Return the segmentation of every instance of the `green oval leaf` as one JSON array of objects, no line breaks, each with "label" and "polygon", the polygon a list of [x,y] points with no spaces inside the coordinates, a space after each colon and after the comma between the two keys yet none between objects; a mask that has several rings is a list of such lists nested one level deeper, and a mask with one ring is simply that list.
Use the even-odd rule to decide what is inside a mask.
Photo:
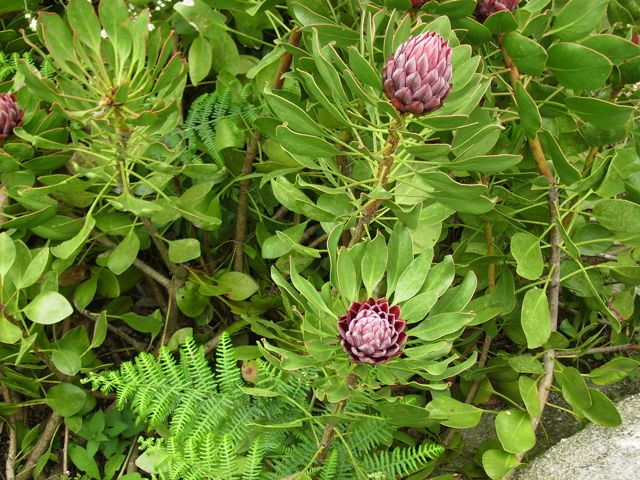
[{"label": "green oval leaf", "polygon": [[518,232],[512,237],[510,246],[511,252],[517,263],[516,271],[520,276],[529,280],[537,280],[542,275],[544,268],[544,262],[541,251],[540,240],[536,237],[528,233]]},{"label": "green oval leaf", "polygon": [[212,50],[209,41],[202,35],[198,35],[191,44],[188,55],[189,75],[194,86],[198,85],[201,81],[207,77],[211,69],[212,63]]},{"label": "green oval leaf", "polygon": [[371,296],[375,288],[382,279],[387,265],[388,252],[384,237],[378,232],[375,238],[367,244],[365,252],[362,259],[361,268],[363,282],[367,291],[367,295]]},{"label": "green oval leaf", "polygon": [[548,301],[545,292],[537,287],[533,287],[526,292],[522,305],[521,314],[521,324],[527,340],[527,344],[529,349],[540,347],[548,340],[551,333],[551,321]]},{"label": "green oval leaf", "polygon": [[169,241],[168,255],[171,262],[178,263],[186,262],[201,257],[201,248],[199,240],[192,238],[186,238],[173,241]]},{"label": "green oval leaf", "polygon": [[570,111],[578,115],[581,119],[594,125],[597,127],[608,130],[622,127],[628,123],[634,111],[634,107],[620,105],[596,98],[578,97],[566,97],[565,102]]},{"label": "green oval leaf", "polygon": [[66,298],[57,292],[52,291],[48,291],[39,294],[22,310],[30,320],[36,323],[47,325],[58,323],[69,316],[73,313],[73,308]]},{"label": "green oval leaf", "polygon": [[478,424],[483,412],[479,408],[469,405],[447,396],[439,396],[432,400],[426,407],[430,418],[435,420],[439,420],[442,425],[454,428],[472,428]]},{"label": "green oval leaf", "polygon": [[530,450],[535,444],[535,433],[529,415],[525,412],[518,410],[505,410],[498,413],[495,423],[497,435],[503,447],[507,452],[514,453],[521,453]]},{"label": "green oval leaf", "polygon": [[70,383],[64,382],[50,388],[47,392],[46,397],[47,404],[55,411],[64,417],[69,417],[79,412],[84,405],[86,398],[86,393],[80,388]]},{"label": "green oval leaf", "polygon": [[133,263],[136,260],[140,246],[140,243],[138,237],[132,229],[129,232],[120,244],[111,252],[107,261],[107,266],[114,274],[119,275],[125,272]]},{"label": "green oval leaf", "polygon": [[594,50],[574,43],[559,43],[550,47],[548,51],[549,56],[547,65],[562,85],[572,89],[595,90],[603,87],[611,72],[612,66],[610,62],[606,57]]},{"label": "green oval leaf", "polygon": [[502,479],[507,473],[520,464],[516,456],[512,454],[499,449],[491,449],[484,452],[482,456],[482,463],[483,467],[491,479],[496,480]]},{"label": "green oval leaf", "polygon": [[514,32],[505,34],[503,41],[504,47],[518,69],[521,73],[525,73],[529,75],[541,75],[547,62],[547,53],[543,47],[533,40]]},{"label": "green oval leaf", "polygon": [[592,32],[595,27],[599,24],[606,10],[609,0],[570,0],[558,15],[551,30],[546,35],[553,35],[560,40],[567,41],[578,40]]},{"label": "green oval leaf", "polygon": [[15,260],[16,252],[15,246],[11,238],[8,233],[2,232],[0,235],[0,277],[4,277],[8,271],[9,271]]},{"label": "green oval leaf", "polygon": [[58,349],[52,352],[52,360],[57,369],[63,374],[71,376],[76,375],[80,371],[81,365],[81,357],[75,351]]},{"label": "green oval leaf", "polygon": [[593,213],[601,225],[614,232],[626,233],[636,235],[640,235],[640,205],[627,200],[619,199],[603,199],[594,208]]}]

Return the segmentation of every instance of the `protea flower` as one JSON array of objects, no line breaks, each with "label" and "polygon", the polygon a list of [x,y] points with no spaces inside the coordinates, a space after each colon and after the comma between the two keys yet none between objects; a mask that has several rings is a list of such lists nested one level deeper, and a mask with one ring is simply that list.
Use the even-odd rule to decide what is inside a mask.
[{"label": "protea flower", "polygon": [[403,330],[406,322],[400,319],[400,308],[396,306],[389,306],[388,300],[370,298],[365,302],[353,302],[345,315],[339,318],[338,323],[339,336],[342,347],[354,362],[360,363],[377,364],[384,363],[400,353],[402,345],[406,342],[407,335]]},{"label": "protea flower", "polygon": [[474,14],[479,19],[483,21],[492,14],[501,11],[507,10],[513,12],[517,7],[519,3],[519,0],[478,0]]},{"label": "protea flower", "polygon": [[417,36],[413,36],[398,47],[394,54],[389,57],[382,73],[384,92],[391,101],[395,108],[402,112],[409,112],[415,115],[425,114],[439,109],[450,92],[451,86],[450,82],[452,73],[451,60],[451,49],[447,41],[435,32],[427,32]]},{"label": "protea flower", "polygon": [[24,113],[24,111],[19,108],[15,95],[6,93],[0,93],[0,139],[6,138],[12,134],[14,129],[22,120]]}]

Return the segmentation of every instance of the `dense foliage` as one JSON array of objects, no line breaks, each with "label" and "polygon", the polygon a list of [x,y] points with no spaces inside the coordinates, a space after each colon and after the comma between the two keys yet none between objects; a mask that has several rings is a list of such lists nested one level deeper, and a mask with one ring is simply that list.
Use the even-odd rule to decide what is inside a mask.
[{"label": "dense foliage", "polygon": [[[1,451],[6,479],[285,479],[504,478],[545,438],[537,433],[545,409],[562,408],[581,420],[614,427],[621,417],[600,387],[638,374],[640,313],[636,310],[640,252],[640,8],[635,0],[374,0],[368,1],[148,0],[4,0],[0,6],[0,380]],[[495,418],[495,434],[465,458],[460,430],[476,426],[483,415]],[[563,395],[564,406],[547,402],[551,389]]]}]

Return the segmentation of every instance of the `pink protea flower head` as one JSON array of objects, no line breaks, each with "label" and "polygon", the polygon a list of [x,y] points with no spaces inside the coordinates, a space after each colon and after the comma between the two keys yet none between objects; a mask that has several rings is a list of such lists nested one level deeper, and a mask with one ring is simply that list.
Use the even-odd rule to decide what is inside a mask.
[{"label": "pink protea flower head", "polygon": [[4,139],[12,134],[15,127],[21,123],[24,114],[24,111],[19,108],[15,95],[6,93],[0,93],[0,139]]},{"label": "pink protea flower head", "polygon": [[354,362],[360,363],[377,364],[384,363],[400,353],[403,345],[406,341],[407,335],[403,330],[406,322],[400,319],[400,308],[396,306],[389,306],[388,300],[370,298],[365,302],[353,302],[345,315],[339,318],[338,323],[339,336],[342,347]]},{"label": "pink protea flower head", "polygon": [[383,69],[382,75],[384,92],[396,109],[402,112],[409,112],[415,115],[422,115],[438,109],[442,106],[451,89],[450,81],[452,76],[451,51],[448,42],[435,32],[427,32],[417,36],[413,36],[398,47],[394,54],[390,56]]},{"label": "pink protea flower head", "polygon": [[483,21],[492,14],[501,11],[515,11],[519,3],[519,0],[478,0],[474,14],[479,20]]}]

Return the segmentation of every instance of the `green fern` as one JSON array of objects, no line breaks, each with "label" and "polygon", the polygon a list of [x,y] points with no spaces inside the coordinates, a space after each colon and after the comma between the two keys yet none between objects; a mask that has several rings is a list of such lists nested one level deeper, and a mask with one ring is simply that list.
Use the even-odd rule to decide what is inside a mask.
[{"label": "green fern", "polygon": [[310,421],[314,416],[325,415],[332,410],[330,405],[316,406],[307,383],[318,373],[311,369],[298,376],[282,372],[272,365],[257,360],[258,380],[254,386],[256,396],[249,395],[244,385],[230,336],[226,333],[221,336],[216,354],[216,372],[212,371],[206,360],[203,349],[190,338],[180,347],[179,359],[166,348],[161,349],[157,358],[147,353],[139,354],[135,361],[122,364],[119,370],[91,375],[86,381],[105,392],[116,391],[116,404],[120,409],[130,405],[137,422],[146,424],[149,429],[162,432],[162,436],[141,439],[140,445],[155,462],[152,478],[160,480],[277,480],[293,475],[321,480],[336,480],[350,478],[378,478],[390,480],[406,476],[428,467],[444,450],[438,445],[425,443],[415,448],[390,448],[393,441],[393,426],[382,417],[373,414],[367,404],[348,403],[343,420],[335,426],[341,431],[340,441],[334,441],[322,466],[314,464],[325,423]]},{"label": "green fern", "polygon": [[30,52],[23,52],[22,54],[15,52],[8,56],[4,52],[0,52],[0,82],[1,82],[12,76],[16,73],[19,61],[24,60],[35,69],[37,69],[43,77],[50,78],[56,73],[52,66],[49,57],[45,57],[38,68]]},{"label": "green fern", "polygon": [[262,471],[262,464],[265,453],[264,442],[262,436],[258,436],[254,440],[247,456],[243,473],[242,480],[260,480]]},{"label": "green fern", "polygon": [[[200,149],[210,156],[213,161],[221,167],[224,167],[224,160],[218,150],[216,140],[218,123],[225,118],[233,117],[242,118],[247,125],[252,125],[255,120],[260,117],[261,108],[251,103],[252,88],[251,84],[247,84],[242,87],[219,86],[216,91],[201,95],[192,102],[184,124],[184,131],[187,147],[183,161],[184,164],[204,163],[199,153]],[[233,92],[237,90],[239,94]]]},{"label": "green fern", "polygon": [[370,454],[365,457],[363,462],[366,470],[371,474],[381,473],[385,479],[392,479],[405,477],[427,467],[444,452],[444,447],[430,442],[426,442],[416,447],[398,447],[389,452],[384,450],[372,455]]},{"label": "green fern", "polygon": [[319,476],[317,480],[336,480],[338,455],[338,451],[336,449],[332,449],[327,456]]}]

